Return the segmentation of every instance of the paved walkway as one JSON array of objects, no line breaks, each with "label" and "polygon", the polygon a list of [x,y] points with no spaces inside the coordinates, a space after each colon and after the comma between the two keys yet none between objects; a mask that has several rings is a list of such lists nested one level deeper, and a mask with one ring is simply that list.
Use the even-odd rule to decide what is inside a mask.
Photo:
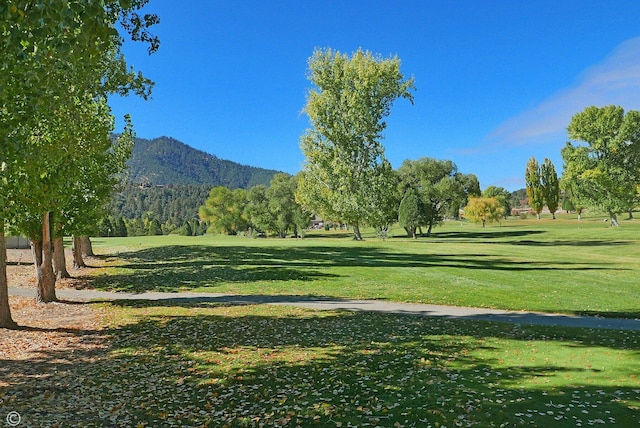
[{"label": "paved walkway", "polygon": [[[90,290],[56,289],[58,299],[71,301],[110,300],[154,300],[169,303],[211,302],[233,304],[261,304],[286,305],[321,310],[336,310],[363,311],[473,320],[505,322],[523,324],[626,330],[640,330],[640,319],[626,319],[591,317],[531,312],[509,311],[493,309],[459,307],[424,304],[401,303],[378,300],[358,300],[323,297],[280,295],[240,295],[184,292],[178,293],[168,293],[156,292],[140,293],[110,292]],[[9,294],[31,297],[35,297],[35,288],[25,288],[9,287]]]}]

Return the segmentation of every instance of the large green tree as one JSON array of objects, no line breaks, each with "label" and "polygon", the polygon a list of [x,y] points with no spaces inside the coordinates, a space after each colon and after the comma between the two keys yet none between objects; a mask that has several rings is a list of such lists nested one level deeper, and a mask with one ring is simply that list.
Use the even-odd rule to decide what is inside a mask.
[{"label": "large green tree", "polygon": [[[58,125],[61,120],[69,120],[74,104],[115,92],[126,93],[132,89],[140,93],[147,93],[149,81],[127,67],[120,50],[124,40],[119,34],[117,27],[118,22],[135,39],[151,42],[151,51],[157,49],[158,40],[149,34],[147,27],[158,21],[154,15],[139,16],[136,11],[145,4],[146,0],[107,0],[99,2],[84,0],[72,2],[65,0],[50,0],[45,3],[26,0],[0,2],[0,30],[3,34],[0,51],[0,161],[2,175],[0,182],[0,232],[4,230],[4,224],[17,218],[24,222],[23,216],[41,219],[41,233],[46,236],[50,233],[50,211],[42,211],[47,202],[37,200],[37,193],[43,190],[37,181],[52,178],[58,160],[63,157],[67,142],[52,133],[64,129]],[[14,326],[5,300],[6,294],[6,253],[0,245],[0,322],[0,326]],[[38,296],[43,301],[55,300],[55,290],[42,290],[38,287]],[[39,170],[42,174],[39,178],[32,173]],[[4,241],[4,234],[0,233],[0,241]]]},{"label": "large green tree", "polygon": [[543,186],[541,178],[540,166],[535,157],[531,157],[526,166],[525,179],[526,191],[529,201],[529,205],[536,214],[536,218],[540,219],[540,214],[544,207],[544,195]]},{"label": "large green tree", "polygon": [[640,185],[640,111],[629,110],[626,115],[622,107],[610,105],[603,107],[590,106],[583,111],[574,115],[567,129],[569,137],[574,143],[568,142],[562,150],[564,166],[562,182],[570,187],[573,195],[590,206],[602,209],[610,215],[612,225],[618,225],[617,214],[628,211],[638,200],[638,185]]},{"label": "large green tree", "polygon": [[301,147],[306,159],[298,190],[298,199],[309,209],[317,212],[326,218],[337,218],[353,226],[355,239],[361,239],[360,224],[379,222],[381,205],[387,202],[379,195],[392,193],[393,189],[381,188],[393,182],[384,176],[391,170],[384,156],[384,149],[381,143],[387,124],[384,120],[390,113],[391,106],[398,97],[413,101],[414,78],[406,79],[400,70],[400,60],[396,57],[385,58],[360,49],[351,56],[329,49],[316,49],[309,61],[308,78],[315,87],[309,91],[304,110],[310,118],[312,127],[301,137]]},{"label": "large green tree", "polygon": [[465,176],[459,173],[455,164],[449,160],[438,160],[426,157],[416,160],[406,160],[398,170],[401,189],[413,189],[421,200],[424,211],[422,218],[425,222],[419,226],[427,226],[427,236],[431,235],[432,229],[443,222],[447,213],[452,206],[460,206],[462,201],[466,200]]},{"label": "large green tree", "polygon": [[247,230],[249,225],[244,214],[244,209],[247,202],[247,191],[243,189],[239,189],[231,190],[223,186],[217,186],[211,189],[209,196],[203,205],[199,208],[200,219],[210,224],[210,230],[216,232],[231,235],[235,235],[239,232]]}]

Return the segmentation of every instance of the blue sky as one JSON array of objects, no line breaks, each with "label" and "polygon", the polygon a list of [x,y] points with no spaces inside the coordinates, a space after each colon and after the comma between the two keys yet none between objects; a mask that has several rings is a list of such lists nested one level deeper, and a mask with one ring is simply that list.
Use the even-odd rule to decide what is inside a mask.
[{"label": "blue sky", "polygon": [[551,158],[560,174],[562,167],[560,151],[567,139],[566,128],[572,115],[591,105],[620,105],[626,109],[640,109],[640,4],[637,0],[487,1],[478,0],[422,1],[273,1],[151,0],[145,10],[159,14],[161,21],[152,31],[162,39],[159,51],[149,57],[143,45],[129,42],[124,46],[128,62],[156,82],[151,101],[115,97],[109,100],[116,118],[130,112],[139,138],[169,136],[224,159],[296,174],[304,163],[298,140],[310,123],[302,111],[310,82],[306,79],[307,61],[314,49],[328,47],[349,54],[360,48],[385,56],[396,55],[401,59],[403,74],[415,77],[416,88],[414,104],[398,99],[392,110],[383,142],[387,157],[396,169],[406,159],[425,157],[454,160],[460,172],[477,174],[482,188],[494,185],[514,190],[524,187],[525,164],[530,157]]}]

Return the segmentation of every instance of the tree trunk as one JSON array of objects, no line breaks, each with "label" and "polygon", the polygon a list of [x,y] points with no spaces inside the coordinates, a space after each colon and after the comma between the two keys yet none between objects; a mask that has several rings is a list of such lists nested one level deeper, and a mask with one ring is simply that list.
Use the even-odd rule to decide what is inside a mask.
[{"label": "tree trunk", "polygon": [[0,221],[0,328],[16,328],[17,324],[12,320],[8,298],[8,287],[6,265],[7,260],[6,243],[4,232],[4,223]]},{"label": "tree trunk", "polygon": [[433,219],[430,219],[428,226],[426,235],[427,237],[431,237],[431,235],[433,224]]},{"label": "tree trunk", "polygon": [[552,219],[555,220],[556,219],[555,212],[553,212],[552,215]]},{"label": "tree trunk", "polygon": [[55,282],[56,278],[54,274],[52,263],[52,257],[53,253],[52,249],[50,219],[50,213],[48,212],[43,215],[42,224],[42,241],[36,241],[32,240],[32,249],[34,257],[34,264],[36,272],[37,286],[37,292],[36,301],[44,303],[57,301],[55,290]]},{"label": "tree trunk", "polygon": [[633,215],[633,209],[629,209],[628,214],[628,218],[626,219],[630,220],[634,218]]},{"label": "tree trunk", "polygon": [[361,234],[359,227],[359,224],[354,224],[353,226],[354,236],[354,240],[358,240],[359,241],[363,240]]},{"label": "tree trunk", "polygon": [[82,248],[81,241],[79,236],[73,235],[72,240],[73,266],[75,269],[79,269],[87,267],[83,259],[82,254]]},{"label": "tree trunk", "polygon": [[619,225],[616,214],[612,212],[610,212],[611,222],[611,227],[618,227]]},{"label": "tree trunk", "polygon": [[66,265],[66,261],[63,242],[63,237],[59,237],[54,239],[53,244],[53,262],[54,272],[57,279],[70,278],[72,277],[67,270]]},{"label": "tree trunk", "polygon": [[536,212],[536,216],[539,221],[541,218],[541,216],[539,212]]},{"label": "tree trunk", "polygon": [[82,253],[84,256],[94,257],[95,255],[92,248],[92,244],[90,240],[89,236],[84,235],[80,236],[80,237]]},{"label": "tree trunk", "polygon": [[417,239],[416,229],[417,229],[416,227],[412,227],[411,230],[411,234],[413,239]]}]

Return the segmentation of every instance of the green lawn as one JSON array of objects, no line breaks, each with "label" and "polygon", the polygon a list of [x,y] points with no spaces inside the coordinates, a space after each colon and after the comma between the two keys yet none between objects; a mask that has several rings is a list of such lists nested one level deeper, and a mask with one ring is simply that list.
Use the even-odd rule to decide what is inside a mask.
[{"label": "green lawn", "polygon": [[319,295],[524,310],[631,317],[640,317],[640,220],[621,221],[622,227],[612,228],[600,218],[577,221],[574,216],[560,216],[559,220],[543,219],[511,220],[485,228],[464,222],[452,221],[437,229],[431,238],[406,239],[398,228],[392,231],[393,238],[383,241],[370,234],[364,242],[352,241],[348,232],[312,233],[304,239],[255,239],[225,236],[186,237],[172,236],[94,239],[95,250],[117,266],[105,270],[106,275],[88,277],[94,288],[137,292],[187,290],[247,294]]},{"label": "green lawn", "polygon": [[640,347],[637,332],[537,327],[384,314],[315,311],[267,305],[239,306],[123,301],[104,305],[108,313],[107,330],[95,332],[68,331],[100,345],[98,349],[51,352],[43,348],[37,361],[4,361],[3,368],[11,387],[0,388],[1,408],[19,412],[26,426],[235,427],[314,427],[518,427],[637,426],[640,421]]},{"label": "green lawn", "polygon": [[[640,422],[640,332],[536,326],[360,312],[317,311],[281,306],[131,301],[93,303],[105,314],[103,330],[64,330],[88,346],[57,350],[40,349],[36,360],[1,360],[5,383],[0,382],[0,411],[18,411],[25,426],[234,427],[537,427],[638,426]],[[344,233],[313,234],[307,239],[250,239],[235,237],[162,237],[96,239],[93,244],[107,266],[90,270],[87,279],[95,288],[135,291],[158,290],[190,290],[239,293],[328,295],[585,313],[638,316],[639,222],[627,221],[615,230],[600,221],[548,220],[514,220],[486,229],[460,222],[448,223],[431,238],[414,241],[398,236],[383,242],[371,236],[366,242],[354,242]]]}]

